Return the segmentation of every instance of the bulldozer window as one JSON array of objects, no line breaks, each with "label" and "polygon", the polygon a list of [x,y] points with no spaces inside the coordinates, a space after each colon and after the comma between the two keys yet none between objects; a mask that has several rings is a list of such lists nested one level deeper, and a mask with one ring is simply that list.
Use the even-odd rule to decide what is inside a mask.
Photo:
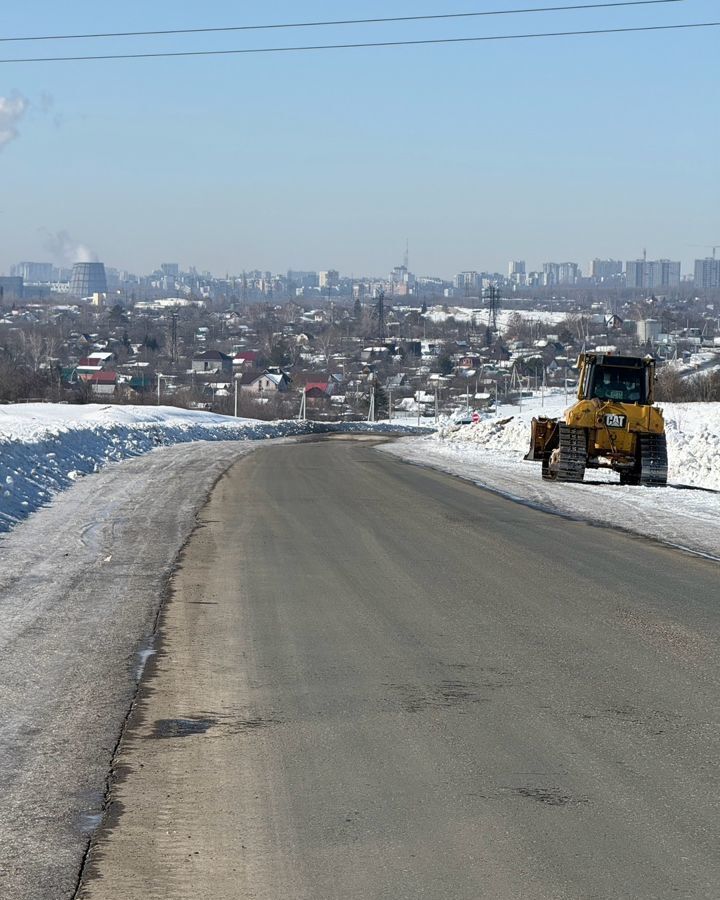
[{"label": "bulldozer window", "polygon": [[603,400],[612,400],[623,402],[646,404],[646,383],[645,374],[642,369],[614,369],[597,367],[594,374],[591,397]]}]

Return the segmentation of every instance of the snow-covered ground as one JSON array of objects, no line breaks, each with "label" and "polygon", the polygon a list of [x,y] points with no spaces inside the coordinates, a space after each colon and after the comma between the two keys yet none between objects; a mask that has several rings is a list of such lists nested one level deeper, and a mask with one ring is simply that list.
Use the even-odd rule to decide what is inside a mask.
[{"label": "snow-covered ground", "polygon": [[234,419],[205,412],[187,411],[171,407],[40,404],[0,405],[0,532],[5,531],[83,476],[97,471],[105,464],[140,455],[159,447],[194,441],[249,441],[335,431],[413,431],[410,422],[392,426],[385,423],[346,423],[335,425],[299,421],[266,422],[250,419]]},{"label": "snow-covered ground", "polygon": [[381,448],[410,461],[438,468],[525,502],[584,520],[598,522],[652,537],[677,546],[720,557],[720,403],[664,404],[669,450],[669,480],[672,487],[667,489],[621,486],[613,473],[589,471],[584,485],[560,484],[541,480],[540,464],[523,460],[529,441],[530,422],[534,414],[557,415],[567,406],[563,392],[546,395],[543,407],[538,396],[524,402],[523,407],[501,406],[497,415],[486,416],[476,425],[443,424],[436,435],[420,438],[406,438]]},{"label": "snow-covered ground", "polygon": [[103,810],[104,788],[115,747],[145,662],[152,653],[157,614],[168,578],[215,481],[253,448],[249,442],[196,442],[178,444],[103,467],[96,475],[82,479],[0,539],[0,847],[0,897],[21,900],[57,900],[74,896],[78,875],[92,830],[99,824]]},{"label": "snow-covered ground", "polygon": [[[474,308],[458,306],[450,306],[446,308],[442,306],[433,306],[428,309],[426,316],[432,322],[441,323],[452,317],[455,321],[479,324],[487,324],[489,311],[486,306]],[[549,325],[555,325],[567,318],[567,311],[520,310],[509,308],[503,308],[497,312],[497,322],[501,331],[506,329],[510,320],[514,315],[519,314],[528,322],[539,322]]]}]

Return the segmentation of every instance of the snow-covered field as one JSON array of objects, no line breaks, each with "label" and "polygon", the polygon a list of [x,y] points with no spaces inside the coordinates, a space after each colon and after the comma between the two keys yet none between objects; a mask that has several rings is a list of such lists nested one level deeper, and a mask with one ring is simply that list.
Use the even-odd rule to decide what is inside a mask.
[{"label": "snow-covered field", "polygon": [[545,405],[541,407],[539,396],[527,401],[520,407],[502,406],[496,415],[488,416],[476,425],[443,424],[436,435],[420,438],[406,438],[382,448],[409,461],[438,468],[525,502],[584,520],[600,522],[720,558],[720,403],[664,404],[669,450],[669,480],[672,487],[667,489],[620,486],[614,473],[588,471],[584,485],[562,484],[541,481],[540,464],[523,460],[529,441],[530,422],[534,414],[557,415],[566,407],[564,392],[545,396]]},{"label": "snow-covered field", "polygon": [[[488,307],[473,308],[457,306],[451,306],[446,309],[441,306],[435,306],[428,309],[427,317],[431,322],[441,323],[452,317],[458,322],[473,322],[477,324],[486,324],[488,320]],[[503,308],[497,312],[497,322],[501,331],[506,329],[510,320],[514,315],[519,314],[528,322],[539,322],[549,325],[555,325],[567,318],[567,311],[519,310],[508,308]]]},{"label": "snow-covered field", "polygon": [[361,432],[365,430],[412,431],[411,426],[390,426],[386,424],[347,423],[329,426],[320,423],[289,421],[267,423],[251,419],[234,419],[205,412],[186,411],[171,407],[163,407],[42,404],[0,405],[0,532],[5,531],[83,476],[97,471],[105,464],[140,455],[159,447],[194,441],[252,441],[334,431]]}]

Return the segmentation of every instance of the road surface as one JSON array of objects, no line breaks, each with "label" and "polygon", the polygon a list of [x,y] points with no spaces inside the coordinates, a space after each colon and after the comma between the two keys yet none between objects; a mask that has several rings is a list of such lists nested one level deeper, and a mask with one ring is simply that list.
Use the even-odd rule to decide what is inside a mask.
[{"label": "road surface", "polygon": [[238,900],[401,900],[415,898],[556,900],[586,898],[714,898],[720,896],[718,565],[637,538],[542,513],[434,471],[413,467],[374,450],[369,441],[332,439],[292,446],[265,447],[238,462],[218,484],[181,559],[160,623],[160,652],[150,663],[115,760],[107,818],[91,849],[79,894],[85,900]]}]

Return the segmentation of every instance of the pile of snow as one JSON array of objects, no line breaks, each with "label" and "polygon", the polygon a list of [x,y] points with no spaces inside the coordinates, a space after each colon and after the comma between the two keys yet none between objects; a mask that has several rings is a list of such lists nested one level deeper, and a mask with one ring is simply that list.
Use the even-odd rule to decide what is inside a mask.
[{"label": "pile of snow", "polygon": [[104,464],[143,454],[158,447],[192,441],[259,440],[317,433],[379,431],[404,434],[418,432],[418,428],[384,423],[319,423],[291,421],[266,422],[250,419],[235,419],[200,411],[187,411],[169,407],[157,407],[43,404],[0,405],[0,532],[5,531],[83,476],[98,471]]},{"label": "pile of snow", "polygon": [[[669,403],[662,406],[665,415],[668,446],[670,483],[720,490],[720,403],[697,403],[675,404]],[[530,423],[533,417],[541,415],[559,416],[566,405],[564,393],[547,396],[542,408],[537,397],[523,407],[501,407],[497,415],[487,416],[477,424],[459,426],[450,424],[443,425],[430,440],[437,442],[439,446],[459,450],[483,450],[509,461],[521,461],[529,446]]]},{"label": "pile of snow", "polygon": [[669,478],[674,482],[717,490],[720,490],[720,403],[685,403],[669,404],[663,406],[666,423],[669,459]]}]

